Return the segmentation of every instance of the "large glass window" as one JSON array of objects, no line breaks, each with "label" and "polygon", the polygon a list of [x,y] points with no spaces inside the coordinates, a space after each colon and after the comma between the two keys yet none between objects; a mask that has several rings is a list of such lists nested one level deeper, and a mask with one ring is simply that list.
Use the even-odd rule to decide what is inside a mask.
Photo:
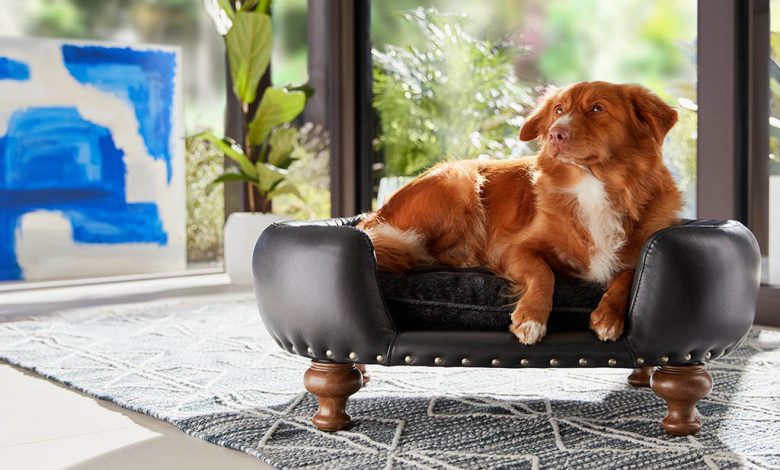
[{"label": "large glass window", "polygon": [[684,217],[695,217],[696,133],[696,1],[592,0],[487,0],[480,2],[460,0],[399,1],[372,1],[371,35],[373,48],[374,108],[379,119],[374,146],[375,189],[384,197],[410,177],[445,158],[513,158],[534,153],[535,149],[517,139],[518,129],[547,84],[560,85],[587,80],[640,83],[647,86],[678,110],[680,119],[664,143],[664,157],[685,196]]},{"label": "large glass window", "polygon": [[[322,126],[308,122],[306,112],[296,120],[298,136],[293,156],[297,160],[289,167],[288,180],[298,188],[300,196],[288,194],[281,195],[273,199],[273,212],[300,219],[322,219],[330,216],[330,158],[328,134]],[[272,81],[275,86],[302,85],[308,82],[308,64],[307,27],[308,7],[307,0],[274,0],[273,8],[274,49],[272,59]],[[313,93],[325,94],[327,90],[313,90]]]},{"label": "large glass window", "polygon": [[780,284],[780,1],[772,0],[770,4],[770,47],[769,82],[770,88],[769,149],[770,153],[769,190],[769,227],[768,262],[762,274],[763,282],[774,285]]}]

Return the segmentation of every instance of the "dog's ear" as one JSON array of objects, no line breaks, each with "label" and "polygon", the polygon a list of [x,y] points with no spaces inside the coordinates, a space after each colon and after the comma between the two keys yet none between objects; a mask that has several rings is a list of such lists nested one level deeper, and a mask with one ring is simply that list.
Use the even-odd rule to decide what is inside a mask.
[{"label": "dog's ear", "polygon": [[662,145],[665,136],[675,124],[678,119],[678,115],[676,111],[657,96],[644,87],[637,85],[632,85],[627,88],[629,98],[636,118],[639,124],[649,131],[658,145]]},{"label": "dog's ear", "polygon": [[553,104],[559,93],[558,89],[554,87],[550,87],[538,104],[536,108],[526,119],[520,131],[519,137],[523,141],[530,141],[538,137],[544,131],[543,126],[549,117],[553,110]]}]

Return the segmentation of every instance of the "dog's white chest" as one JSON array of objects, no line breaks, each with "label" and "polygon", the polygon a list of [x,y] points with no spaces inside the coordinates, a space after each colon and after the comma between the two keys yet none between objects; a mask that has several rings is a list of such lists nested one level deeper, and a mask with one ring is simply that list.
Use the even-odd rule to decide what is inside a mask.
[{"label": "dog's white chest", "polygon": [[590,262],[588,268],[583,277],[588,280],[604,283],[608,283],[619,267],[620,262],[618,253],[625,241],[625,233],[620,216],[613,210],[603,184],[599,179],[588,173],[575,185],[568,190],[576,199],[579,218],[582,225],[589,232],[592,243],[590,251]]}]

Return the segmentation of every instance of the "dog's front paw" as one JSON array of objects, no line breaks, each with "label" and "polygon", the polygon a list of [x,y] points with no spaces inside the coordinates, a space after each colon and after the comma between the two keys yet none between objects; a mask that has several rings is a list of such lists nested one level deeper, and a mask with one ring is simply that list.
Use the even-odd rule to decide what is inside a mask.
[{"label": "dog's front paw", "polygon": [[540,341],[545,336],[547,328],[545,324],[532,320],[526,320],[519,323],[513,322],[509,330],[518,338],[520,342],[526,345],[532,345]]},{"label": "dog's front paw", "polygon": [[601,304],[591,313],[589,322],[590,327],[601,341],[614,341],[618,339],[623,332],[625,315],[624,312],[606,304]]}]

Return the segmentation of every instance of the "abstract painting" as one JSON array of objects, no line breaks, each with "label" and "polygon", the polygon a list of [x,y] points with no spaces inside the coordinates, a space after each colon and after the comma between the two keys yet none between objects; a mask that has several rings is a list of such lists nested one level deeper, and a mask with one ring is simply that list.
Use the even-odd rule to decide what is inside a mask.
[{"label": "abstract painting", "polygon": [[59,279],[182,270],[186,267],[184,161],[181,94],[180,55],[178,49],[156,46],[133,46],[24,38],[0,38],[0,281]]}]

